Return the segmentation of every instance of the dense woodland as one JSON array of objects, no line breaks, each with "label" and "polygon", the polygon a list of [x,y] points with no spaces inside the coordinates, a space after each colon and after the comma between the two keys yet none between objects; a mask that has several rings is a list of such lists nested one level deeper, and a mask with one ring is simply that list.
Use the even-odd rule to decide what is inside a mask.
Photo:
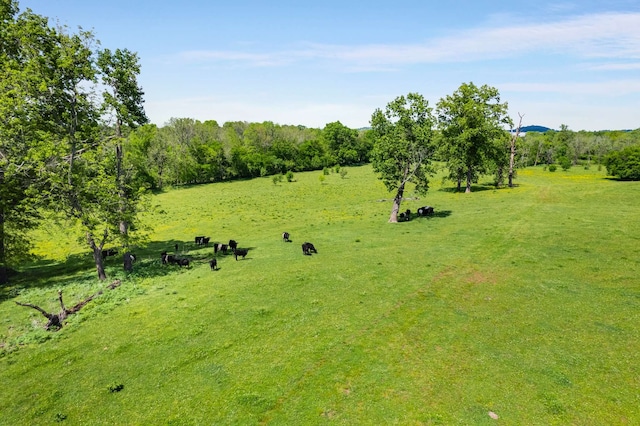
[{"label": "dense woodland", "polygon": [[433,108],[418,93],[400,97],[372,114],[371,129],[350,129],[338,121],[326,124],[322,129],[272,123],[198,121],[190,118],[174,118],[160,127],[149,123],[143,108],[144,93],[136,80],[141,70],[137,54],[126,49],[101,49],[92,32],[51,26],[49,20],[28,10],[20,13],[17,1],[0,0],[0,283],[7,282],[9,269],[29,255],[29,233],[46,215],[70,222],[93,253],[99,278],[106,279],[101,253],[105,243],[116,243],[125,250],[135,241],[138,212],[145,208],[145,193],[169,186],[215,182],[367,163],[371,161],[390,191],[396,191],[397,211],[407,181],[426,192],[432,161],[446,163],[450,178],[461,191],[464,182],[468,193],[481,176],[494,175],[496,185],[503,185],[507,174],[511,185],[517,167],[559,163],[562,167],[602,165],[607,155],[640,143],[640,131],[575,132],[563,125],[559,131],[531,133],[518,137],[506,130],[515,127],[496,88],[465,83],[452,95],[438,101]]},{"label": "dense woodland", "polygon": [[[210,182],[269,175],[291,171],[317,170],[338,165],[344,166],[368,163],[370,159],[374,136],[372,129],[350,129],[339,122],[329,123],[322,129],[271,123],[226,122],[221,126],[213,120],[202,122],[188,118],[175,118],[160,127],[149,123],[132,132],[127,141],[129,160],[141,180],[150,188],[158,189],[166,186]],[[629,131],[575,131],[564,127],[546,132],[528,132],[518,136],[516,162],[518,167],[555,164],[560,165],[568,159],[570,166],[603,166],[605,157],[610,153],[640,143],[640,129]],[[438,149],[434,154],[436,160],[446,161],[447,154]],[[501,153],[508,159],[506,143]],[[505,142],[510,134],[505,131]]]}]

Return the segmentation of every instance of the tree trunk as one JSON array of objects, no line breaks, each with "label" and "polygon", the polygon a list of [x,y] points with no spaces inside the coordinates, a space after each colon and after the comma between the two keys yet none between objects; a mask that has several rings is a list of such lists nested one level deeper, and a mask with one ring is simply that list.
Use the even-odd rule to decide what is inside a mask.
[{"label": "tree trunk", "polygon": [[467,169],[466,178],[466,188],[465,193],[469,193],[471,192],[472,176],[472,172],[471,168],[469,168]]},{"label": "tree trunk", "polygon": [[520,132],[522,121],[524,114],[517,113],[520,117],[518,126],[515,135],[513,135],[511,139],[510,150],[510,158],[508,180],[508,186],[513,188],[514,167],[516,151],[516,142]]},{"label": "tree trunk", "polygon": [[[104,268],[104,261],[102,255],[102,250],[104,243],[104,238],[100,245],[96,245],[93,235],[89,232],[87,232],[87,240],[93,252],[93,255],[97,270],[98,276],[101,281],[106,280],[106,274]],[[105,231],[105,238],[106,240],[107,231]]]},{"label": "tree trunk", "polygon": [[404,183],[402,183],[398,189],[396,196],[394,198],[393,206],[390,217],[388,222],[391,223],[397,223],[398,221],[398,214],[399,212],[402,199],[404,190]]},{"label": "tree trunk", "polygon": [[404,191],[405,185],[409,177],[410,170],[409,165],[406,165],[403,174],[403,178],[399,186],[395,198],[394,196],[394,201],[392,210],[388,223],[398,223],[398,215]]},{"label": "tree trunk", "polygon": [[[0,285],[8,283],[8,269],[6,256],[5,235],[5,221],[4,206],[0,204]],[[2,176],[3,171],[0,171],[0,184],[2,181]]]}]

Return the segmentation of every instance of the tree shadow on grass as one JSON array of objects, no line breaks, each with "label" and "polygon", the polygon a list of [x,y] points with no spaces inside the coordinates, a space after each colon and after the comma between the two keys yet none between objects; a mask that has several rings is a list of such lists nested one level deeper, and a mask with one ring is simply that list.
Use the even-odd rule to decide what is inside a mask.
[{"label": "tree shadow on grass", "polygon": [[449,217],[452,213],[452,211],[450,210],[435,210],[433,214],[424,216],[419,216],[417,215],[411,219],[415,220],[427,220],[440,219]]},{"label": "tree shadow on grass", "polygon": [[[62,261],[40,257],[33,261],[22,264],[16,273],[12,275],[8,285],[0,286],[0,301],[11,299],[19,296],[22,290],[31,289],[62,288],[69,283],[94,285],[98,280],[95,264],[92,254],[88,251],[83,253],[72,254]],[[161,253],[165,251],[180,258],[188,258],[192,267],[194,263],[207,262],[215,256],[213,246],[198,246],[193,242],[187,242],[176,240],[166,241],[152,241],[140,247],[131,247],[129,251],[135,254],[136,260],[133,265],[133,272],[124,272],[123,257],[124,251],[120,250],[117,255],[105,258],[104,263],[108,283],[115,279],[129,278],[154,278],[176,273],[181,269],[178,265],[162,265]],[[177,244],[179,251],[174,250]]]},{"label": "tree shadow on grass", "polygon": [[[475,184],[471,186],[471,193],[475,192],[479,192],[493,190],[500,190],[509,187],[505,186],[497,187],[492,184]],[[466,187],[463,187],[459,192],[456,186],[450,187],[443,187],[438,190],[442,192],[455,193],[465,193]]]}]

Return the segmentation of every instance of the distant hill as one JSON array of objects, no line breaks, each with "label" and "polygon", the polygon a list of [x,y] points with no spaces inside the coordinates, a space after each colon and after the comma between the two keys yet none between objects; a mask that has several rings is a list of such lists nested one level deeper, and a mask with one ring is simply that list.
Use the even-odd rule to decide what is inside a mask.
[{"label": "distant hill", "polygon": [[523,132],[539,132],[543,133],[550,130],[554,130],[547,127],[538,125],[532,125],[530,126],[525,126],[521,127],[520,131]]}]

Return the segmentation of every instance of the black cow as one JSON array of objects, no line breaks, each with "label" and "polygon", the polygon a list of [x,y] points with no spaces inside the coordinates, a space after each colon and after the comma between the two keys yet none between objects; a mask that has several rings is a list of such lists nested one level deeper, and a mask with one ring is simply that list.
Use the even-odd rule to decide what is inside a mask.
[{"label": "black cow", "polygon": [[423,206],[418,209],[418,215],[420,216],[424,216],[433,215],[434,213],[434,208],[430,206]]},{"label": "black cow", "polygon": [[240,256],[244,259],[245,257],[248,253],[248,249],[235,249],[234,252],[236,261],[238,260],[238,256]]},{"label": "black cow", "polygon": [[231,250],[234,251],[237,247],[237,242],[234,240],[230,240],[228,245]]},{"label": "black cow", "polygon": [[228,245],[226,244],[218,243],[214,243],[214,253],[216,253],[220,251],[225,254],[227,254],[226,253],[228,249]]},{"label": "black cow", "polygon": [[181,267],[184,266],[188,268],[190,263],[189,259],[183,258],[179,258],[181,259],[176,259],[175,262],[176,263]]},{"label": "black cow", "polygon": [[217,270],[217,260],[214,258],[209,261],[209,264],[212,271]]},{"label": "black cow", "polygon": [[204,245],[208,244],[210,238],[209,237],[201,236],[196,236],[195,239],[195,244],[198,245]]},{"label": "black cow", "polygon": [[202,244],[206,246],[208,246],[210,239],[210,237],[204,237],[202,241]]},{"label": "black cow", "polygon": [[111,248],[112,249],[102,250],[101,254],[103,259],[110,256],[114,256],[119,253],[118,252],[117,249]]},{"label": "black cow", "polygon": [[302,250],[304,255],[311,255],[311,251],[312,252],[317,254],[318,253],[313,244],[309,242],[306,242],[302,244]]},{"label": "black cow", "polygon": [[174,264],[178,262],[178,260],[175,255],[166,254],[168,253],[166,251],[161,253],[161,257],[163,265],[164,264]]},{"label": "black cow", "polygon": [[409,221],[411,217],[411,210],[407,209],[405,212],[401,213],[400,213],[398,217],[400,221]]},{"label": "black cow", "polygon": [[282,237],[284,242],[290,242],[290,238],[289,240],[290,234],[287,232],[283,232]]}]

